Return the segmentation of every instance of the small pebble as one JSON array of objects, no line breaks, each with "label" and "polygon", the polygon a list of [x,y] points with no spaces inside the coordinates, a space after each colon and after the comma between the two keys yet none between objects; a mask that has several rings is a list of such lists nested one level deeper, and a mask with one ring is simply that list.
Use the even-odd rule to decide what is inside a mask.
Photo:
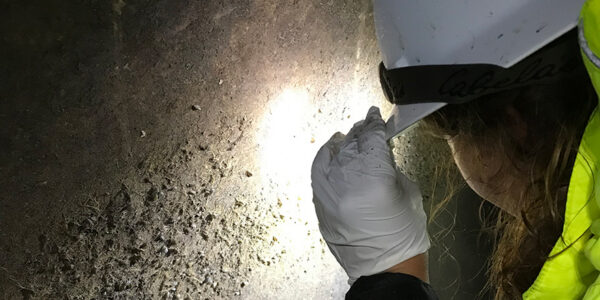
[{"label": "small pebble", "polygon": [[146,132],[143,130],[141,130],[140,135],[141,139],[142,138],[146,137]]},{"label": "small pebble", "polygon": [[252,177],[253,175],[254,174],[249,171],[246,171],[245,174],[247,177]]},{"label": "small pebble", "polygon": [[192,105],[192,110],[196,111],[200,111],[203,109],[198,105]]}]

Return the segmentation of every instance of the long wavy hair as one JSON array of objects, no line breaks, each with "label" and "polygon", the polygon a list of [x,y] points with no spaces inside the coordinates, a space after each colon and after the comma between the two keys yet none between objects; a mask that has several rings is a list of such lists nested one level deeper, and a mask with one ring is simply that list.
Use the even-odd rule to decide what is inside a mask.
[{"label": "long wavy hair", "polygon": [[[421,124],[428,132],[445,139],[459,137],[470,144],[474,153],[499,153],[505,157],[504,166],[515,168],[527,183],[527,191],[521,194],[519,199],[509,199],[520,204],[521,209],[517,217],[499,209],[487,221],[494,234],[494,250],[489,263],[487,289],[495,289],[495,299],[521,299],[521,295],[533,283],[556,241],[561,238],[568,185],[581,138],[589,117],[599,101],[587,76],[583,71],[581,75],[556,84],[531,86],[487,96],[465,104],[447,106],[423,120]],[[526,128],[526,137],[515,137],[514,111],[518,112]],[[449,196],[435,206],[434,211],[438,211],[453,197]]]}]

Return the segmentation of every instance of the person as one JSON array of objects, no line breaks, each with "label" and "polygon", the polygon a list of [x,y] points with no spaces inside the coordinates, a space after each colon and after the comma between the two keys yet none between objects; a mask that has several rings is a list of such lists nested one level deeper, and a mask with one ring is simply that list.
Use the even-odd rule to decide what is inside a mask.
[{"label": "person", "polygon": [[[500,237],[491,259],[490,283],[496,290],[495,299],[600,299],[600,207],[600,112],[597,107],[600,84],[600,0],[588,0],[583,6],[578,27],[574,35],[580,47],[584,72],[576,71],[552,81],[536,81],[478,94],[465,103],[447,105],[425,118],[421,124],[432,133],[447,140],[458,168],[470,187],[484,199],[499,207],[498,224]],[[386,125],[377,108],[372,107],[364,121],[358,122],[346,135],[337,132],[317,153],[312,168],[313,199],[321,233],[330,250],[349,276],[350,289],[346,295],[346,299],[437,299],[434,289],[428,284],[427,253],[430,246],[420,192],[416,185],[399,172],[393,160],[388,143],[390,122]],[[565,38],[565,44],[572,43],[572,39]],[[388,88],[394,97],[394,88]]]}]

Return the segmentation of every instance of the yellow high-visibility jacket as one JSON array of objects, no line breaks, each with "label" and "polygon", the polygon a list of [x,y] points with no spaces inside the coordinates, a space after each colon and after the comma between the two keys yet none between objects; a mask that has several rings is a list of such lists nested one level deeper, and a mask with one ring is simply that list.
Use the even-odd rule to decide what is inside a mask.
[{"label": "yellow high-visibility jacket", "polygon": [[[550,254],[551,258],[546,261],[535,281],[523,295],[523,299],[527,300],[542,299],[569,299],[600,300],[600,171],[600,112],[598,106],[591,116],[585,130],[579,149],[571,177],[568,191],[562,237],[556,243]],[[581,12],[579,27],[579,42],[584,62],[597,94],[600,95],[600,0],[588,0]]]}]

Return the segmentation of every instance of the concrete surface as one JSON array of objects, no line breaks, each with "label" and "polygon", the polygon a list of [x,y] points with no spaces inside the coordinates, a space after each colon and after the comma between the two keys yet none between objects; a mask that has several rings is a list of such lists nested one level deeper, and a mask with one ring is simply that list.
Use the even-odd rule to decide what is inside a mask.
[{"label": "concrete surface", "polygon": [[[380,60],[375,39],[370,1],[126,1],[65,1],[0,2],[0,94],[0,299],[341,299],[347,288],[345,276],[320,238],[311,202],[309,167],[316,150],[336,131],[346,131],[374,104],[389,112],[379,88],[376,67]],[[431,166],[444,157],[445,146],[409,137],[399,139],[400,163],[417,178],[427,192],[431,179]],[[445,300],[454,294],[457,286],[447,288],[440,276],[431,280]],[[478,252],[469,240],[463,247]],[[477,290],[481,277],[467,289]],[[467,219],[474,216],[465,209]]]}]

